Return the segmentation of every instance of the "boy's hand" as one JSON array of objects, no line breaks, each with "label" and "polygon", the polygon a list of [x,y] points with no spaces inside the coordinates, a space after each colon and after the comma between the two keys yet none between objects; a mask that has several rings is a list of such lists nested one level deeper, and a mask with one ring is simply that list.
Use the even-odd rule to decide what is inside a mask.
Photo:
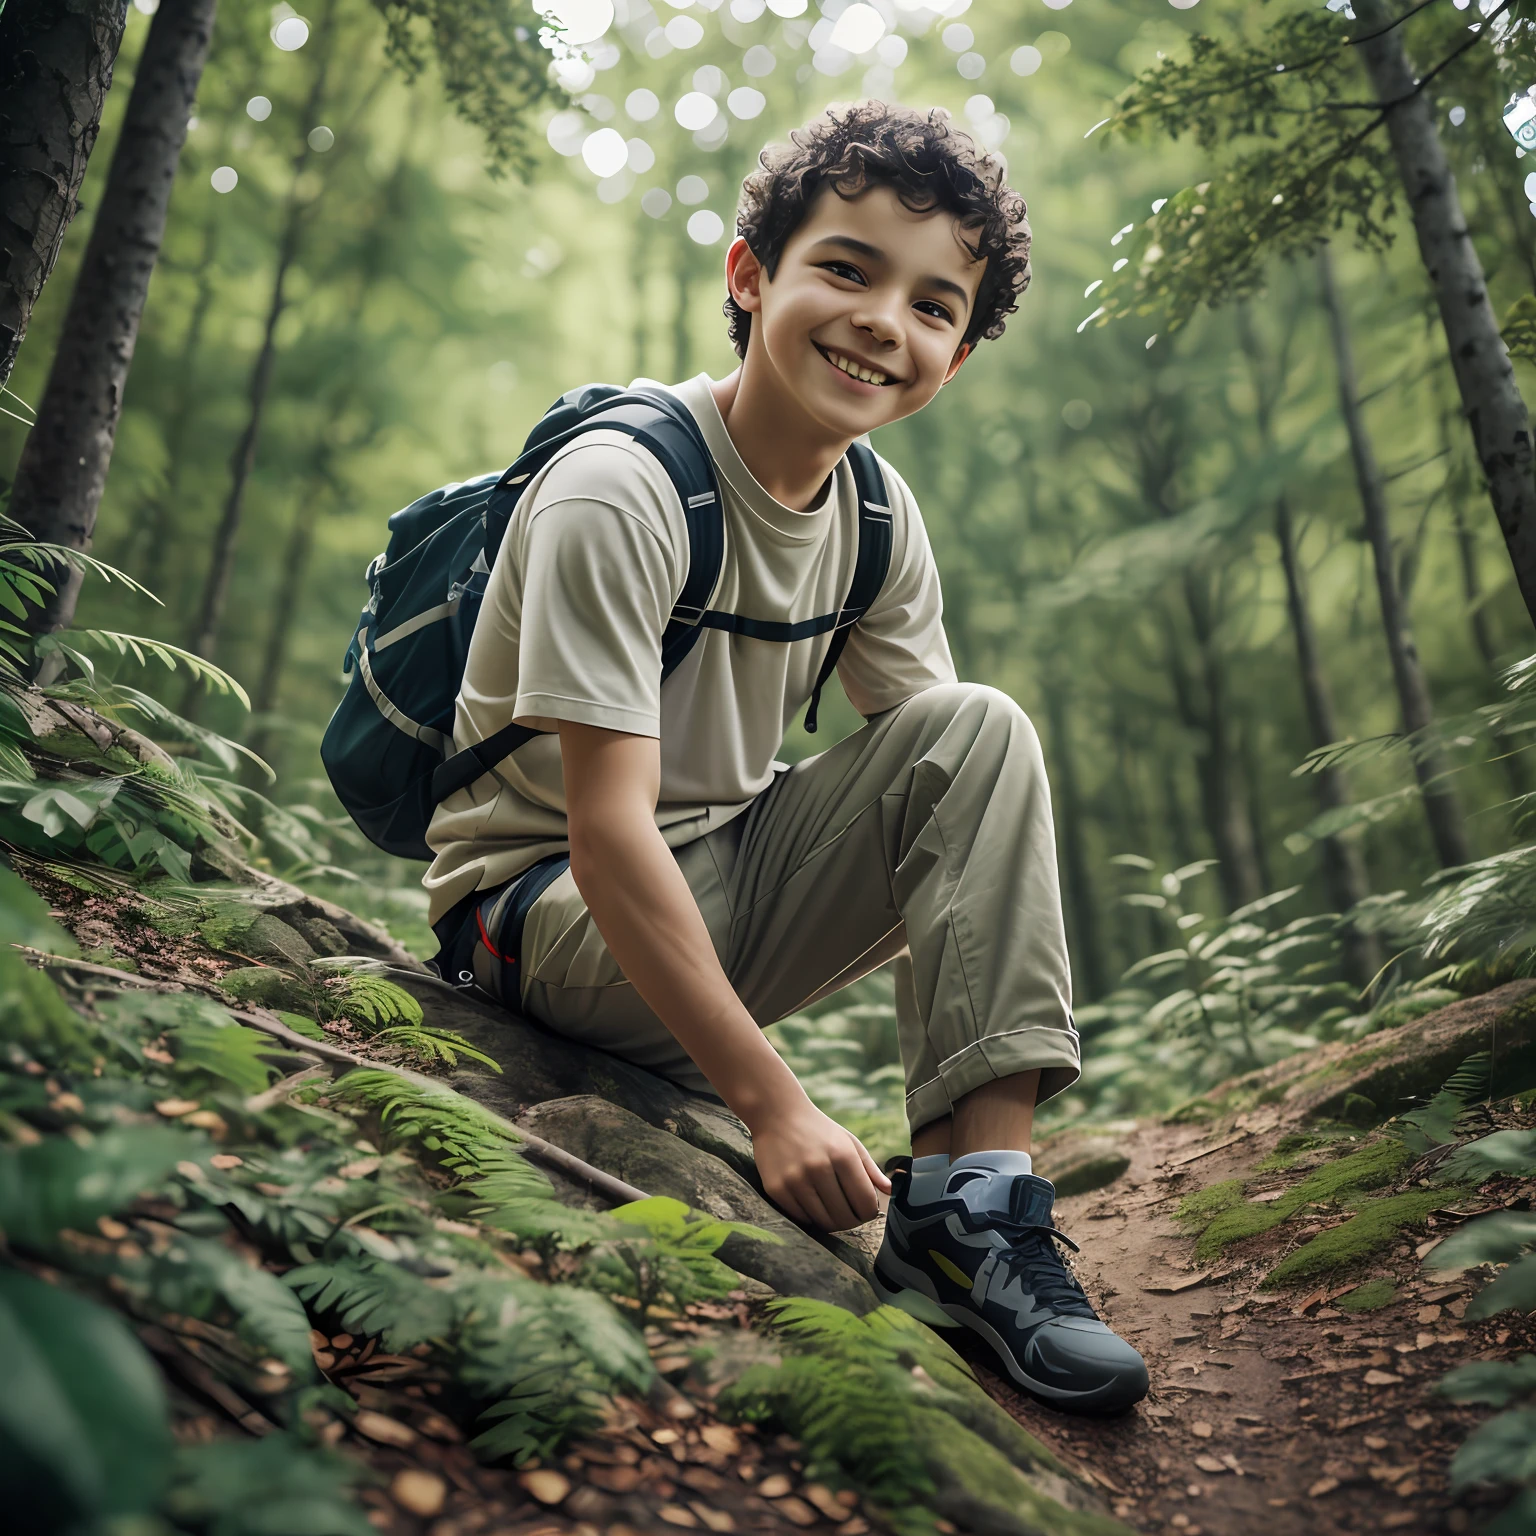
[{"label": "boy's hand", "polygon": [[755,1160],[768,1197],[799,1224],[836,1232],[862,1224],[878,1214],[877,1193],[890,1194],[890,1182],[857,1138],[821,1111],[801,1091],[797,1100],[754,1119],[752,1129]]}]

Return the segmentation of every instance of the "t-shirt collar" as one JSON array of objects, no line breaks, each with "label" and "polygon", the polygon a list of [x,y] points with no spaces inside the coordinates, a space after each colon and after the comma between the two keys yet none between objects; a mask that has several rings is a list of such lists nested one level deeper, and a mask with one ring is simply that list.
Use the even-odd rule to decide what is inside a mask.
[{"label": "t-shirt collar", "polygon": [[[787,507],[769,494],[746,466],[730,436],[712,392],[713,379],[705,371],[686,381],[668,388],[686,405],[699,427],[719,471],[737,497],[761,520],[787,539],[810,541],[823,536],[844,467],[840,462],[818,499],[803,512]],[[632,385],[655,385],[657,381],[636,378]]]}]

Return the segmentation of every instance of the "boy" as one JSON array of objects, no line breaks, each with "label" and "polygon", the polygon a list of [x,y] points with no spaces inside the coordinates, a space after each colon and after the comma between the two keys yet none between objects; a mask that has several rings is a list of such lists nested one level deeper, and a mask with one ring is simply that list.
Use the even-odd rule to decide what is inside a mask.
[{"label": "boy", "polygon": [[[866,102],[828,111],[764,156],[746,183],[726,270],[730,332],[742,366],[722,381],[702,375],[672,390],[696,420],[714,463],[725,508],[725,555],[702,639],[662,687],[660,637],[685,579],[690,549],[681,498],[654,456],[622,432],[593,429],[559,452],[524,490],[489,578],[458,701],[453,744],[461,751],[515,720],[542,732],[438,808],[428,837],[436,857],[425,879],[446,975],[475,983],[555,1030],[722,1099],[749,1127],[765,1193],[798,1222],[836,1231],[875,1217],[878,1193],[892,1194],[876,1281],[888,1301],[919,1294],[983,1336],[1019,1385],[1060,1406],[1102,1412],[1126,1408],[1147,1390],[1142,1359],[1097,1319],[1055,1246],[1051,1184],[1031,1174],[1028,1147],[1035,1099],[1063,1090],[1079,1073],[1047,784],[1038,739],[1019,707],[994,689],[958,683],[941,623],[940,582],[908,487],[884,462],[892,551],[881,592],[848,635],[837,666],[848,697],[869,723],[832,749],[788,769],[773,760],[787,724],[810,695],[858,555],[858,498],[847,454],[857,438],[926,406],[983,337],[997,337],[1029,278],[1026,208],[995,162],[950,126],[946,116]],[[817,1109],[759,1029],[893,959],[914,1155],[886,1178],[857,1139]]]}]

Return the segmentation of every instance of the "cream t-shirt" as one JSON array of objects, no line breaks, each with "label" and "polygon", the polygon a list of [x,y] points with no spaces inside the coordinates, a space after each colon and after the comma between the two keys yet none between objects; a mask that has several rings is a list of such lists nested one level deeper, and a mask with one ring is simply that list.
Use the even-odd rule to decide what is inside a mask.
[{"label": "cream t-shirt", "polygon": [[[784,732],[809,698],[832,634],[784,644],[708,628],[663,686],[660,680],[660,639],[687,575],[689,547],[682,501],[655,457],[622,432],[593,430],[559,451],[522,494],[495,560],[469,650],[453,731],[456,750],[482,741],[511,721],[553,733],[561,719],[660,739],[660,773],[656,823],[670,846],[679,847],[738,816],[772,781]],[[723,501],[725,536],[721,575],[710,609],[791,624],[837,612],[849,591],[858,547],[856,488],[845,458],[816,504],[799,513],[774,500],[748,471],[730,438],[704,373],[671,391],[689,408],[713,457]],[[559,736],[539,735],[437,809],[426,837],[435,857],[424,879],[433,923],[475,889],[491,889],[568,846]],[[846,641],[837,669],[847,697],[866,719],[956,676],[941,618],[940,582],[919,511],[906,483],[881,459],[893,520],[892,560],[881,593]]]}]

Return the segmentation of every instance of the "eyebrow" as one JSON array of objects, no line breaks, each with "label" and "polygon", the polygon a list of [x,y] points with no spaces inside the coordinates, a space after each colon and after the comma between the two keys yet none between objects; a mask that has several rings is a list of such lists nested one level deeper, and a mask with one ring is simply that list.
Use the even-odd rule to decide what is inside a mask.
[{"label": "eyebrow", "polygon": [[[830,235],[813,244],[812,251],[827,246],[837,246],[879,262],[887,261],[886,254],[878,248],[868,243],[846,235]],[[928,287],[954,295],[967,310],[972,302],[971,296],[962,286],[949,279],[930,275],[922,280]]]}]

